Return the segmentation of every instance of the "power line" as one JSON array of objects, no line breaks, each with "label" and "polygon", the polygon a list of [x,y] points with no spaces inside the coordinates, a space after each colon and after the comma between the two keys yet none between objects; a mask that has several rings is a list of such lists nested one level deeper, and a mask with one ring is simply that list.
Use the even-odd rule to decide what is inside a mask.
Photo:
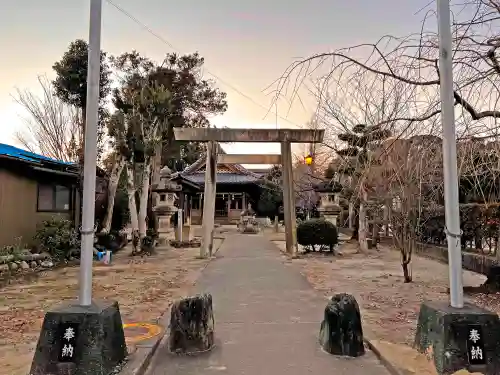
[{"label": "power line", "polygon": [[[117,10],[130,19],[134,22],[157,39],[172,49],[181,54],[181,51],[177,48],[170,42],[166,39],[157,33],[152,29],[129,12],[119,5],[112,0],[106,0],[106,2],[112,6]],[[227,81],[223,79],[219,76],[211,72],[207,69],[204,70],[218,81],[232,90],[241,96],[245,98],[251,102],[255,105],[263,109],[268,113],[272,113],[279,118],[297,127],[301,128],[303,127],[282,116],[277,113],[277,111],[273,111],[268,108],[255,100]]]}]

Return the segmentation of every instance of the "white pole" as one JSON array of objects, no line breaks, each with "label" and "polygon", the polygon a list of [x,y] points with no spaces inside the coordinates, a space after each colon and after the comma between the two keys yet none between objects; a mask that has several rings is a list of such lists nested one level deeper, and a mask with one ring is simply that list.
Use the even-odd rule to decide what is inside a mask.
[{"label": "white pole", "polygon": [[79,303],[83,306],[89,306],[92,302],[92,273],[94,233],[95,191],[97,150],[97,131],[99,96],[100,64],[101,15],[102,11],[102,0],[91,0],[90,9],[89,43],[87,85],[87,97],[86,108],[84,166],[83,181],[83,207],[82,214],[81,247],[80,279],[79,292]]},{"label": "white pole", "polygon": [[443,164],[445,199],[445,215],[448,250],[449,267],[450,299],[451,308],[463,308],[463,296],[462,263],[461,253],[459,208],[456,142],[454,111],[452,51],[452,41],[450,17],[450,7],[449,0],[437,0],[438,6],[437,12],[438,16],[440,84],[441,108],[441,114],[443,130]]}]

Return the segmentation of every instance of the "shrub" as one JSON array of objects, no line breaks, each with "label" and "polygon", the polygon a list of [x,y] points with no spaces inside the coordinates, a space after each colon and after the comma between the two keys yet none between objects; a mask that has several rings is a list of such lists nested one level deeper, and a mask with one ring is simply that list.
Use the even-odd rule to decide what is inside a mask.
[{"label": "shrub", "polygon": [[72,222],[68,220],[54,218],[43,222],[42,226],[38,229],[34,238],[39,244],[43,251],[47,252],[54,260],[59,261],[63,260],[78,252],[80,247],[80,243],[78,234],[74,228]]},{"label": "shrub", "polygon": [[97,245],[98,245],[108,250],[115,252],[123,248],[128,242],[126,233],[117,232],[113,231],[109,233],[97,233],[95,234]]},{"label": "shrub", "polygon": [[336,226],[330,222],[324,219],[311,219],[300,223],[297,227],[297,240],[299,244],[305,247],[311,246],[314,251],[316,245],[324,246],[328,246],[333,253],[333,248],[338,242],[338,232]]},{"label": "shrub", "polygon": [[15,243],[12,245],[8,245],[1,248],[0,249],[0,256],[13,256],[15,260],[19,260],[20,255],[25,251],[27,247],[23,246],[22,239],[23,238],[19,237],[15,239]]}]

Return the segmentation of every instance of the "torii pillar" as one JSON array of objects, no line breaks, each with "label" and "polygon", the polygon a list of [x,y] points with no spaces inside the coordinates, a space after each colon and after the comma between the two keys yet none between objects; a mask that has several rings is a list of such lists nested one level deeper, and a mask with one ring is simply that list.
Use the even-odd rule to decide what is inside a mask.
[{"label": "torii pillar", "polygon": [[[258,129],[208,128],[197,129],[187,128],[174,128],[175,139],[182,141],[207,142],[207,162],[205,180],[205,200],[203,210],[203,235],[202,246],[200,250],[200,256],[204,258],[211,255],[213,240],[215,204],[217,156],[218,147],[216,142],[254,142],[281,143],[281,162],[283,166],[283,184],[286,243],[286,251],[289,256],[295,257],[297,253],[295,205],[295,196],[293,184],[292,165],[291,143],[319,143],[323,141],[324,130],[310,129]],[[258,155],[246,155],[248,161],[241,155],[228,155],[224,158],[232,158],[239,163],[253,163],[260,162],[265,159],[269,160],[274,159],[270,156]]]},{"label": "torii pillar", "polygon": [[218,144],[213,141],[207,142],[206,155],[206,169],[205,176],[204,197],[203,208],[202,225],[203,235],[200,250],[200,257],[204,258],[208,256],[211,257],[213,252],[213,243],[215,219],[216,178],[217,172]]}]

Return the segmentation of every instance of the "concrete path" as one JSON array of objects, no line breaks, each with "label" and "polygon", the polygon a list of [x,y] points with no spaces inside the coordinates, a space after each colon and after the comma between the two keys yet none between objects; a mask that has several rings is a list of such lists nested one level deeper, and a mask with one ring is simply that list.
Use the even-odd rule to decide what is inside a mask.
[{"label": "concrete path", "polygon": [[318,343],[318,334],[326,300],[315,292],[298,270],[284,259],[272,243],[260,235],[244,235],[234,234],[227,237],[217,255],[217,259],[211,262],[199,280],[196,292],[207,292],[212,293],[214,304],[216,347],[209,353],[194,357],[182,357],[169,354],[167,347],[159,347],[147,375],[196,375],[200,374],[257,375],[302,375],[307,374],[364,375],[387,375],[388,373],[371,352],[360,358],[339,358],[322,351]]}]

